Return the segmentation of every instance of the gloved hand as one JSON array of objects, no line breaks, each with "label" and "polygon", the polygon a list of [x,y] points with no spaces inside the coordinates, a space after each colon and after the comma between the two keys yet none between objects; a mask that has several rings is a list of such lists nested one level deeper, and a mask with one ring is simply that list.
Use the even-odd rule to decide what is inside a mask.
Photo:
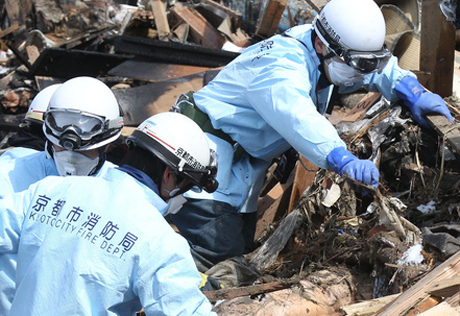
[{"label": "gloved hand", "polygon": [[426,91],[414,77],[405,77],[395,86],[395,90],[398,97],[403,100],[405,105],[410,109],[416,121],[422,126],[428,128],[431,128],[423,116],[429,113],[438,113],[445,116],[448,120],[452,122],[453,118],[446,104],[440,96]]},{"label": "gloved hand", "polygon": [[222,289],[226,287],[216,279],[211,276],[207,275],[203,273],[199,272],[200,275],[202,280],[199,286],[200,290],[203,292],[212,291]]},{"label": "gloved hand", "polygon": [[343,147],[338,147],[331,151],[327,157],[327,161],[331,169],[340,175],[348,174],[348,176],[362,183],[369,184],[377,188],[379,183],[379,171],[375,165],[371,161],[367,160],[361,160],[354,155],[345,148]]}]

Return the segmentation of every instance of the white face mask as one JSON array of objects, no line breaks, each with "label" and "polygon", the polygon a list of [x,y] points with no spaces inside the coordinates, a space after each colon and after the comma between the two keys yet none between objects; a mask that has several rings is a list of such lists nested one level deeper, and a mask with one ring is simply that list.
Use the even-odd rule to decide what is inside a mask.
[{"label": "white face mask", "polygon": [[163,215],[164,216],[171,214],[176,214],[182,207],[185,202],[187,202],[187,199],[181,194],[171,198],[168,200],[168,204],[165,211]]},{"label": "white face mask", "polygon": [[75,151],[65,150],[64,151],[54,152],[53,157],[58,173],[62,176],[86,176],[98,165],[99,161],[99,157],[92,159],[81,153]]},{"label": "white face mask", "polygon": [[335,60],[331,57],[330,62],[324,62],[327,66],[330,79],[333,84],[339,86],[343,85],[346,86],[351,86],[358,82],[363,80],[364,76],[356,71],[351,67],[344,63]]}]

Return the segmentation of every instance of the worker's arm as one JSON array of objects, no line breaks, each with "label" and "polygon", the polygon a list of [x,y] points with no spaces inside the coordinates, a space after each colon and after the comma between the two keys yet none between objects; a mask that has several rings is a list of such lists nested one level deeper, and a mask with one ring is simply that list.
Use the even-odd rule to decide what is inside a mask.
[{"label": "worker's arm", "polygon": [[369,184],[375,187],[378,187],[379,181],[379,172],[375,165],[371,161],[367,160],[362,160],[358,158],[350,152],[344,147],[334,149],[327,157],[327,161],[331,169],[341,175],[347,174],[351,178],[363,183]]},{"label": "worker's arm", "polygon": [[26,210],[26,205],[30,199],[27,191],[7,195],[0,199],[0,254],[13,253],[17,253]]},{"label": "worker's arm", "polygon": [[431,128],[425,119],[424,116],[429,113],[437,113],[445,116],[448,120],[452,122],[453,118],[447,106],[443,100],[439,95],[431,93],[425,90],[418,81],[418,80],[412,77],[406,77],[397,84],[395,88],[398,97],[403,100],[405,105],[410,109],[416,121],[422,126],[426,128]]},{"label": "worker's arm", "polygon": [[160,226],[154,229],[162,230],[158,235],[162,237],[154,241],[155,247],[145,252],[146,257],[141,259],[137,274],[138,276],[134,284],[134,289],[140,299],[146,315],[207,315],[217,316],[211,311],[212,306],[199,288],[202,279],[201,279],[191,255],[189,245],[181,236],[176,233],[169,227],[163,228]]},{"label": "worker's arm", "polygon": [[318,112],[309,93],[316,93],[316,89],[309,85],[309,73],[305,71],[299,71],[293,67],[286,69],[281,67],[267,72],[266,78],[271,78],[268,85],[262,75],[250,87],[251,102],[261,116],[301,154],[316,165],[323,168],[331,168],[340,174],[346,174],[357,181],[377,186],[379,175],[377,167],[371,162],[367,160],[361,160],[346,150],[346,146],[339,136],[334,126],[322,115]]}]

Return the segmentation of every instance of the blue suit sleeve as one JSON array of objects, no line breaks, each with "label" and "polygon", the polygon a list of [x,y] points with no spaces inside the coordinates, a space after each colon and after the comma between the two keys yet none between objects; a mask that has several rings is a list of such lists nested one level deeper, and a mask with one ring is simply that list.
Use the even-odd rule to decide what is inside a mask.
[{"label": "blue suit sleeve", "polygon": [[140,299],[146,315],[206,315],[217,316],[211,311],[212,306],[199,288],[201,278],[196,268],[196,266],[191,256],[190,249],[186,241],[172,230],[169,229],[162,232],[163,239],[155,242],[157,248],[147,250],[154,255],[149,257],[140,264],[138,273],[138,277],[135,281],[134,287]]},{"label": "blue suit sleeve", "polygon": [[17,253],[20,238],[23,224],[25,217],[27,204],[29,200],[28,191],[17,193],[5,196],[4,198],[0,199],[0,254],[13,253]]},{"label": "blue suit sleeve", "polygon": [[309,73],[306,69],[302,69],[294,63],[292,67],[288,67],[285,62],[282,67],[271,68],[264,71],[257,76],[249,88],[247,95],[250,103],[268,124],[274,129],[292,146],[301,154],[317,166],[323,168],[328,168],[326,157],[334,148],[345,146],[333,125],[322,115],[318,112],[310,94],[316,90],[311,86]]}]

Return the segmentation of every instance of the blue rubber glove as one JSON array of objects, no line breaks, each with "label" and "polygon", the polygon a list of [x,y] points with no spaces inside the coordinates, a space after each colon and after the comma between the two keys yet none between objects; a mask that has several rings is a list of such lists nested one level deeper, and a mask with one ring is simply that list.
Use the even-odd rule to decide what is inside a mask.
[{"label": "blue rubber glove", "polygon": [[405,105],[410,109],[416,121],[422,126],[426,128],[431,128],[423,116],[429,113],[437,113],[443,115],[451,122],[453,122],[453,118],[447,106],[443,100],[439,95],[428,92],[422,87],[416,78],[412,77],[405,77],[395,86],[395,90],[398,97],[403,100]]},{"label": "blue rubber glove", "polygon": [[327,157],[327,161],[331,169],[340,175],[348,174],[348,176],[362,183],[369,184],[377,188],[379,183],[379,171],[375,165],[371,161],[367,160],[361,160],[354,155],[345,148],[343,147],[338,147],[331,151]]}]

